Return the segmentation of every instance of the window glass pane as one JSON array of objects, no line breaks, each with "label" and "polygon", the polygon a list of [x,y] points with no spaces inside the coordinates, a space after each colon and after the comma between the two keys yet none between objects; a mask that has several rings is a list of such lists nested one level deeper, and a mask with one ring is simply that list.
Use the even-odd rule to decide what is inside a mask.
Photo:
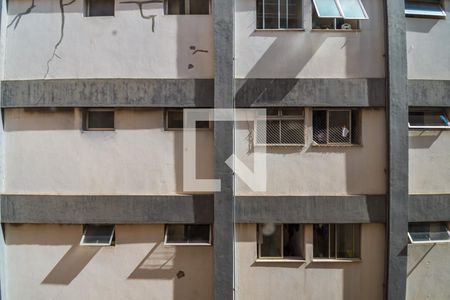
[{"label": "window glass pane", "polygon": [[412,126],[449,126],[448,122],[448,118],[443,110],[426,110],[424,111],[410,111],[409,114],[409,124]]},{"label": "window glass pane", "polygon": [[87,112],[88,122],[88,129],[114,129],[114,111],[89,111]]},{"label": "window glass pane", "polygon": [[329,258],[330,256],[329,242],[330,228],[329,224],[314,224],[313,227],[313,254],[314,258]]},{"label": "window glass pane", "polygon": [[445,224],[441,223],[410,223],[408,230],[410,235],[413,242],[441,241],[450,240],[450,237],[447,230]]},{"label": "window glass pane", "polygon": [[256,10],[257,16],[257,29],[264,29],[263,24],[263,0],[257,0],[256,5],[257,12]]},{"label": "window glass pane", "polygon": [[314,5],[318,16],[322,18],[323,17],[341,17],[341,15],[336,4],[335,0],[313,0]]},{"label": "window glass pane", "polygon": [[303,242],[303,226],[299,224],[283,224],[283,257],[304,257],[302,248]]},{"label": "window glass pane", "polygon": [[263,224],[259,225],[259,229],[260,229],[259,233],[261,238],[260,241],[260,257],[282,257],[281,241],[282,239],[282,226],[279,224],[266,223],[268,224]]},{"label": "window glass pane", "polygon": [[287,28],[287,18],[288,16],[287,11],[288,7],[287,4],[287,0],[279,0],[280,6],[280,24],[279,28]]},{"label": "window glass pane", "polygon": [[324,110],[316,110],[318,111],[313,111],[313,141],[318,144],[326,144],[327,142],[327,112]]},{"label": "window glass pane", "polygon": [[188,237],[188,241],[191,243],[209,243],[210,241],[210,226],[208,225],[186,225],[187,229]]},{"label": "window glass pane", "polygon": [[114,0],[88,0],[87,3],[88,6],[87,11],[87,16],[114,16]]},{"label": "window glass pane", "polygon": [[328,132],[329,137],[328,139],[330,143],[350,143],[351,134],[350,133],[350,111],[329,111],[329,134]]},{"label": "window glass pane", "polygon": [[358,110],[352,110],[351,115],[351,127],[352,129],[350,135],[351,133],[351,138],[352,144],[361,144],[361,128],[360,123],[361,125],[360,116],[360,111]]},{"label": "window glass pane", "polygon": [[287,0],[288,11],[288,28],[302,28],[302,1],[300,0]]},{"label": "window glass pane", "polygon": [[336,231],[337,237],[337,258],[355,258],[359,257],[359,225],[353,224],[337,224],[336,227],[337,233]]},{"label": "window glass pane", "polygon": [[185,13],[185,0],[166,0],[168,1],[167,4],[168,14],[171,15],[184,15]]},{"label": "window glass pane", "polygon": [[171,110],[167,112],[167,127],[170,129],[182,129],[183,127],[183,111],[181,110]]},{"label": "window glass pane", "polygon": [[281,127],[281,144],[304,144],[304,121],[302,120],[282,120],[280,121]]},{"label": "window glass pane", "polygon": [[109,244],[113,234],[114,230],[114,225],[86,225],[83,240],[80,242],[83,244]]},{"label": "window glass pane", "polygon": [[193,15],[208,15],[209,13],[209,0],[190,0],[190,14]]},{"label": "window glass pane", "polygon": [[188,240],[186,229],[185,225],[177,224],[171,224],[169,225],[165,225],[167,226],[167,230],[166,235],[167,233],[166,242],[169,243],[186,243]]},{"label": "window glass pane", "polygon": [[405,13],[406,15],[415,16],[425,16],[444,17],[447,15],[441,5],[440,1],[421,2],[407,1],[405,3]]},{"label": "window glass pane", "polygon": [[446,227],[443,223],[431,223],[430,226],[430,239],[433,241],[439,241],[450,240],[450,237]]},{"label": "window glass pane", "polygon": [[278,0],[266,0],[264,1],[265,11],[265,17],[264,15],[265,23],[265,29],[277,29],[279,28],[278,23]]},{"label": "window glass pane", "polygon": [[363,6],[361,2],[357,0],[339,0],[341,7],[343,11],[344,15],[343,17],[349,19],[367,19]]}]

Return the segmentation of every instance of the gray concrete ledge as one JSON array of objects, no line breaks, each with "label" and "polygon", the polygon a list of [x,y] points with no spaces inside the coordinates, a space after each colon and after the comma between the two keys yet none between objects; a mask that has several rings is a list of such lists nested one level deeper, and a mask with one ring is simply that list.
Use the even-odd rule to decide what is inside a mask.
[{"label": "gray concrete ledge", "polygon": [[439,194],[429,195],[421,194],[419,195],[410,195],[409,198],[408,218],[409,222],[425,222],[446,221],[450,221],[450,194]]},{"label": "gray concrete ledge", "polygon": [[133,107],[212,107],[214,102],[214,79],[69,79],[67,80],[33,80],[11,81],[1,81],[1,87],[2,107],[8,108],[19,107]]},{"label": "gray concrete ledge", "polygon": [[297,106],[343,107],[384,107],[386,102],[386,86],[384,78],[375,78],[371,79],[236,79],[236,107]]},{"label": "gray concrete ledge", "polygon": [[383,223],[386,219],[386,211],[385,204],[386,200],[384,195],[365,196],[360,196],[240,196],[236,197],[236,223],[263,223],[267,222],[284,223],[373,223],[378,222]]},{"label": "gray concrete ledge", "polygon": [[450,80],[408,80],[407,88],[408,92],[408,103],[410,106],[431,107],[450,107]]},{"label": "gray concrete ledge", "polygon": [[1,223],[42,223],[81,224],[92,223],[129,224],[188,223],[209,224],[213,222],[213,211],[214,207],[212,195],[180,196],[60,196],[38,195],[1,195]]}]

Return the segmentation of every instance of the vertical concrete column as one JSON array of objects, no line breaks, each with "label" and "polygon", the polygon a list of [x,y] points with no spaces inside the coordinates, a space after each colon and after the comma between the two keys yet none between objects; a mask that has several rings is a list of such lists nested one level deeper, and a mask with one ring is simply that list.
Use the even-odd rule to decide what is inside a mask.
[{"label": "vertical concrete column", "polygon": [[[214,126],[215,160],[215,178],[221,179],[221,191],[214,194],[214,295],[216,300],[227,299],[234,299],[234,294],[234,215],[233,172],[225,163],[229,156],[233,154],[234,148],[234,138],[233,134],[234,126],[232,122],[216,122]],[[214,108],[234,108],[234,0],[214,0],[213,4],[215,44],[215,67],[214,90]]]},{"label": "vertical concrete column", "polygon": [[407,71],[406,35],[406,26],[404,0],[385,0],[385,22],[387,94],[386,112],[387,116],[388,159],[387,186],[387,222],[386,226],[387,248],[386,299],[399,300],[406,297],[407,256],[408,204],[408,126]]}]

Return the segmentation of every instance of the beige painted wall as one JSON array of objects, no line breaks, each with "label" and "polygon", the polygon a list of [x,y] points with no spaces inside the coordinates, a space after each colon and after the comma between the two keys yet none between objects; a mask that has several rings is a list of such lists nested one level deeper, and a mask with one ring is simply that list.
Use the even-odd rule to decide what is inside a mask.
[{"label": "beige painted wall", "polygon": [[431,194],[450,193],[450,187],[448,178],[450,178],[450,151],[450,131],[446,130],[409,130],[409,194]]},{"label": "beige painted wall", "polygon": [[[81,299],[141,299],[208,300],[212,299],[212,272],[213,251],[212,247],[171,247],[163,245],[164,225],[116,225],[116,245],[112,247],[79,247],[82,231],[82,225],[6,225],[7,263],[7,289],[8,299],[14,300]],[[184,277],[176,277],[180,271],[184,271]]]},{"label": "beige painted wall", "polygon": [[[7,31],[5,79],[41,79],[45,77],[49,60],[48,78],[213,78],[213,24],[211,15],[189,16],[164,15],[164,2],[143,4],[143,16],[156,15],[155,19],[154,32],[152,32],[152,20],[142,18],[138,7],[135,3],[126,4],[116,0],[115,17],[83,17],[83,0],[77,0],[72,4],[64,7],[65,13],[64,36],[56,52],[58,56],[51,59],[54,48],[60,38],[61,24],[61,14],[58,0],[35,0],[35,7],[30,14],[22,16],[17,26],[13,21],[16,16],[27,9],[31,4],[31,0],[11,0],[8,4],[8,24],[12,24]],[[207,51],[194,54],[191,46]],[[190,63],[193,67],[189,68]]]},{"label": "beige painted wall", "polygon": [[439,299],[450,299],[450,288],[449,284],[450,276],[450,243],[443,244],[412,244],[408,245],[407,298],[408,300]]},{"label": "beige painted wall", "polygon": [[362,235],[361,250],[362,260],[358,262],[312,262],[312,225],[307,225],[305,229],[306,255],[305,263],[263,263],[255,262],[257,255],[256,224],[237,224],[236,237],[236,299],[258,299],[262,300],[277,299],[287,300],[292,299],[342,299],[349,300],[356,299],[379,300],[383,299],[384,262],[385,244],[385,233],[384,224],[362,224]]},{"label": "beige painted wall", "polygon": [[363,0],[366,9],[370,19],[361,21],[361,32],[337,32],[311,31],[312,1],[308,0],[303,0],[304,31],[256,30],[256,0],[236,0],[236,28],[235,32],[236,44],[236,78],[243,78],[377,78],[385,76],[384,67],[384,37],[383,0]]},{"label": "beige painted wall", "polygon": [[445,19],[410,18],[406,18],[407,22],[407,42],[408,64],[408,79],[433,79],[450,80],[450,51],[448,51],[450,40],[448,33],[450,30],[450,0],[443,0],[447,15]]},{"label": "beige painted wall", "polygon": [[[236,194],[241,195],[340,195],[365,194],[385,194],[386,143],[385,128],[385,115],[382,109],[362,109],[362,146],[338,147],[311,146],[312,136],[312,110],[307,109],[305,115],[307,138],[305,147],[267,147],[267,192],[252,192],[248,186],[238,178],[236,178]],[[251,149],[252,141],[248,136],[252,134],[253,122],[242,122],[237,125],[236,138],[236,154],[249,168],[253,168],[253,151],[259,151],[258,145]]]},{"label": "beige painted wall", "polygon": [[[182,131],[165,131],[163,109],[117,109],[116,114],[116,131],[91,132],[81,131],[81,114],[79,110],[64,112],[27,111],[22,109],[6,109],[5,114],[5,140],[6,174],[4,192],[12,194],[79,194],[83,195],[100,194],[125,194],[130,195],[175,194],[183,192],[182,172],[183,160],[183,152]],[[212,130],[198,131],[197,138],[197,178],[213,178],[214,163]]]}]

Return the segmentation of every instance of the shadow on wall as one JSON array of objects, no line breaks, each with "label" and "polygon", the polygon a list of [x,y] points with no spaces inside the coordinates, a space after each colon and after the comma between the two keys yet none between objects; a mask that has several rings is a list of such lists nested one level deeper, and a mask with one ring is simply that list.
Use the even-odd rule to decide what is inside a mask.
[{"label": "shadow on wall", "polygon": [[415,130],[410,130],[409,133],[409,148],[412,149],[426,149],[430,148],[433,144],[439,137],[441,135],[442,131],[437,131]]},{"label": "shadow on wall", "polygon": [[424,33],[429,33],[432,29],[439,21],[439,19],[435,19],[417,18],[406,18],[406,30],[411,32]]},{"label": "shadow on wall", "polygon": [[69,285],[81,272],[90,261],[97,253],[102,247],[85,247],[78,245],[73,245],[50,272],[42,282],[41,284],[52,284]]}]

